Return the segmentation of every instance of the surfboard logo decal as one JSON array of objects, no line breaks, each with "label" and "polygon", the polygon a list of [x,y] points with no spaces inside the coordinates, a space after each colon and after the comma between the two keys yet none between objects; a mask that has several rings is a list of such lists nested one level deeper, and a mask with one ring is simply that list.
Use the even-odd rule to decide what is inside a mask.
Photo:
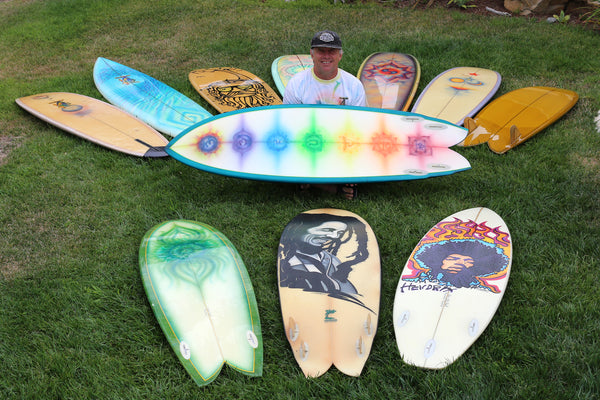
[{"label": "surfboard logo decal", "polygon": [[452,77],[447,80],[450,82],[450,88],[451,88],[457,91],[464,91],[473,90],[469,86],[477,87],[485,85],[483,82],[473,77],[479,75],[476,73],[470,73],[468,77]]},{"label": "surfboard logo decal", "polygon": [[50,104],[54,105],[64,112],[77,112],[83,109],[83,106],[66,102],[62,100],[57,100],[59,101],[53,101],[48,104]]},{"label": "surfboard logo decal", "polygon": [[[432,285],[424,287],[429,290],[440,290],[439,286],[449,288],[470,288],[486,290],[497,294],[502,292],[495,282],[506,278],[510,257],[510,241],[508,233],[504,232],[498,227],[488,227],[485,222],[477,223],[471,220],[462,221],[454,217],[454,221],[442,221],[435,226],[420,243],[413,253],[407,265],[410,272],[402,276],[403,281],[418,283],[426,282]],[[424,285],[417,285],[421,290]],[[415,290],[411,287],[406,290]]]},{"label": "surfboard logo decal", "polygon": [[336,313],[336,310],[330,309],[326,310],[325,311],[325,315],[324,322],[335,322],[338,320],[334,317],[331,316]]},{"label": "surfboard logo decal", "polygon": [[138,82],[136,79],[132,78],[128,75],[121,75],[114,78],[116,79],[121,83],[126,86],[131,85],[138,83]]}]

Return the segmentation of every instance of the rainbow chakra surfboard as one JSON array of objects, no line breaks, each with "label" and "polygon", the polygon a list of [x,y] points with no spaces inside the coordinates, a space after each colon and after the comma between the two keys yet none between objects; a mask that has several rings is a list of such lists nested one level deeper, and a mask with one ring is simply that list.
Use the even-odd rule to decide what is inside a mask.
[{"label": "rainbow chakra surfboard", "polygon": [[184,95],[165,84],[143,73],[105,58],[99,57],[94,66],[93,75],[96,86],[102,95],[113,104],[135,116],[161,132],[171,136],[177,136],[180,132],[194,124],[211,116],[208,111]]},{"label": "rainbow chakra surfboard", "polygon": [[205,99],[218,111],[222,113],[245,108],[281,104],[281,100],[275,91],[261,79],[257,76],[247,71],[238,68],[228,67],[216,67],[218,68],[197,69],[189,73],[189,79],[192,85],[198,92]]},{"label": "rainbow chakra surfboard", "polygon": [[206,385],[215,379],[225,363],[241,373],[252,376],[262,376],[263,347],[259,315],[254,293],[247,271],[236,249],[224,235],[210,226],[192,221],[175,220],[162,223],[149,230],[142,240],[139,253],[139,259],[143,284],[154,313],[168,341],[181,363],[199,386]]},{"label": "rainbow chakra surfboard", "polygon": [[339,371],[351,376],[359,376],[368,358],[377,328],[380,293],[380,261],[378,245],[372,229],[361,217],[348,211],[329,209],[318,209],[299,214],[287,225],[282,234],[278,254],[278,279],[282,314],[286,334],[297,362],[307,377],[317,377],[325,373],[333,363]]},{"label": "rainbow chakra surfboard", "polygon": [[465,125],[469,130],[469,134],[460,145],[471,146],[486,142],[491,150],[496,153],[502,154],[522,143],[547,127],[557,120],[572,108],[578,100],[578,94],[570,90],[548,87],[527,87],[512,91],[501,96],[490,103],[476,115],[474,119],[466,118]]},{"label": "rainbow chakra surfboard", "polygon": [[193,167],[210,172],[242,178],[272,181],[310,183],[352,183],[417,179],[450,174],[471,168],[469,163],[463,156],[448,148],[465,139],[466,129],[443,121],[405,112],[348,106],[314,105],[281,105],[242,110],[213,117],[187,130],[169,143],[165,150],[174,158]]},{"label": "rainbow chakra surfboard", "polygon": [[509,230],[501,217],[491,210],[481,207],[461,211],[446,218],[435,225],[421,240],[414,249],[403,270],[396,291],[393,312],[393,319],[398,348],[405,363],[428,369],[441,369],[452,363],[464,353],[486,329],[497,309],[506,290],[512,261],[512,245]]},{"label": "rainbow chakra surfboard", "polygon": [[313,65],[313,60],[309,54],[299,54],[297,55],[287,55],[279,57],[273,61],[271,69],[273,79],[280,94],[283,96],[288,82],[292,76],[299,72],[312,67]]},{"label": "rainbow chakra surfboard", "polygon": [[411,111],[432,117],[439,118],[458,125],[462,125],[466,117],[472,117],[491,99],[498,89],[501,83],[501,77],[499,73],[488,69],[472,67],[457,67],[445,71],[432,80],[422,92],[416,101]]},{"label": "rainbow chakra surfboard", "polygon": [[361,66],[357,75],[365,87],[367,105],[371,107],[407,111],[415,94],[420,78],[420,66],[417,60],[412,56],[407,54],[387,52],[375,53],[366,58]]},{"label": "rainbow chakra surfboard", "polygon": [[62,92],[52,92],[33,95],[16,99],[18,105],[35,116],[63,130],[102,146],[131,155],[142,157],[165,157],[169,155],[163,150],[168,141],[155,130],[133,116],[105,102],[79,94]]}]

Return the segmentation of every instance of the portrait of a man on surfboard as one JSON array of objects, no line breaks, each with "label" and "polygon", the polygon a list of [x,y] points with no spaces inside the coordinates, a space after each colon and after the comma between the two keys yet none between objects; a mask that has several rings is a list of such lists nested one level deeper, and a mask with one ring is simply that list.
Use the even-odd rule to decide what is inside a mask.
[{"label": "portrait of a man on surfboard", "polygon": [[420,266],[427,269],[418,279],[432,281],[442,285],[450,285],[457,288],[465,288],[474,287],[489,289],[485,284],[485,278],[499,273],[506,269],[509,261],[508,257],[497,250],[497,247],[491,246],[477,240],[465,240],[453,241],[447,241],[424,245],[420,250],[416,252],[414,258]]},{"label": "portrait of a man on surfboard", "polygon": [[[327,214],[302,214],[298,221],[292,221],[282,237],[280,247],[281,256],[280,273],[280,286],[300,289],[306,291],[325,293],[333,297],[339,298],[361,304],[357,297],[358,293],[356,287],[349,279],[349,275],[355,265],[367,259],[369,253],[367,249],[367,238],[365,226],[359,221],[352,217],[334,216]],[[342,247],[353,246],[350,254],[342,256]]]}]

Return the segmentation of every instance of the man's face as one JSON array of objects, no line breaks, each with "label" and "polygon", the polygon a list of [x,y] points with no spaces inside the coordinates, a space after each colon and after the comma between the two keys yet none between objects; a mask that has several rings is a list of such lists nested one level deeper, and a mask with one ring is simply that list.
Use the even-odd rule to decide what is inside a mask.
[{"label": "man's face", "polygon": [[471,257],[458,254],[452,254],[443,259],[441,269],[446,271],[452,274],[457,274],[461,272],[465,269],[470,268],[474,266],[474,261]]},{"label": "man's face", "polygon": [[329,221],[323,223],[320,225],[307,229],[307,234],[303,238],[304,242],[317,247],[321,247],[333,239],[337,239],[341,237],[347,228],[347,225],[344,223],[336,221]]},{"label": "man's face", "polygon": [[341,49],[337,49],[321,47],[317,47],[312,49],[311,50],[311,56],[313,61],[315,74],[320,78],[326,80],[332,79],[337,75],[338,65],[342,57],[342,53]]}]

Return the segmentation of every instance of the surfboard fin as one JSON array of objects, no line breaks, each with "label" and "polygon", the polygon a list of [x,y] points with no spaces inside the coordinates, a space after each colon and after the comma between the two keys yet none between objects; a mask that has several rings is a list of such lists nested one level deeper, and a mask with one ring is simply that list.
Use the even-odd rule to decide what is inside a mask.
[{"label": "surfboard fin", "polygon": [[522,136],[519,130],[516,126],[517,125],[512,125],[510,129],[510,146],[511,148],[515,146],[523,140]]},{"label": "surfboard fin", "polygon": [[371,316],[371,314],[368,314],[364,326],[364,328],[366,335],[371,336],[373,333],[373,326]]},{"label": "surfboard fin", "polygon": [[477,125],[473,118],[469,117],[466,117],[463,124],[465,128],[467,128],[469,133],[470,133],[475,129],[477,128]]},{"label": "surfboard fin", "polygon": [[362,336],[360,336],[356,344],[356,352],[359,357],[364,357],[365,353],[365,347],[364,342]]},{"label": "surfboard fin", "polygon": [[305,361],[307,360],[309,353],[309,344],[303,341],[300,343],[300,347],[298,349],[298,355],[300,360]]},{"label": "surfboard fin", "polygon": [[[498,154],[503,154],[512,148],[516,146],[525,140],[516,125],[512,125],[508,132],[503,131],[501,136],[498,136],[496,141],[492,146],[492,142],[489,143],[489,146],[492,151]],[[505,135],[509,136],[507,139]]]},{"label": "surfboard fin", "polygon": [[299,334],[299,329],[298,325],[292,317],[290,317],[288,323],[288,337],[291,342],[295,342],[298,338]]}]

